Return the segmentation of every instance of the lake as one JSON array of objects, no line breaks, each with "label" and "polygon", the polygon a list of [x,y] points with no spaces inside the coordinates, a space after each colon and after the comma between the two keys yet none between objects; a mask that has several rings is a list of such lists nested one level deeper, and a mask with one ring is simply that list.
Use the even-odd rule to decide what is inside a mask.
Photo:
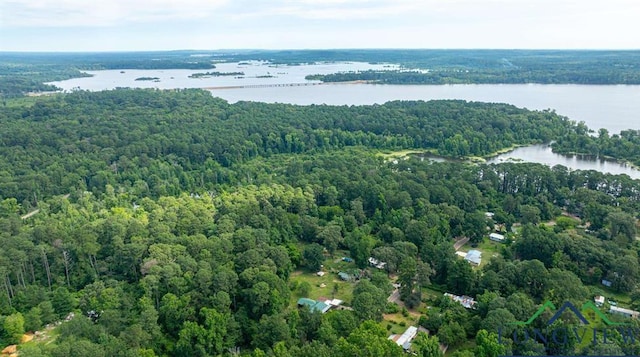
[{"label": "lake", "polygon": [[[519,107],[537,110],[550,109],[573,120],[583,121],[592,129],[606,128],[613,134],[625,129],[640,129],[640,85],[546,85],[534,84],[426,85],[329,84],[308,86],[251,88],[228,88],[234,87],[287,84],[316,83],[321,82],[304,80],[306,75],[375,69],[398,69],[396,65],[370,64],[357,62],[339,63],[326,63],[291,66],[277,66],[262,62],[253,61],[244,63],[219,63],[216,69],[204,70],[119,70],[87,71],[94,76],[50,83],[67,90],[78,88],[88,90],[101,90],[125,87],[172,89],[177,88],[204,88],[219,87],[211,90],[212,94],[233,103],[239,101],[258,101],[272,103],[348,105],[361,105],[380,104],[394,100],[413,100],[458,99],[473,101],[510,103]],[[243,72],[244,76],[225,76],[205,78],[189,78],[192,73],[215,72]],[[159,81],[135,81],[141,77],[158,77]]]},{"label": "lake", "polygon": [[[94,91],[122,87],[172,89],[179,88],[208,88],[214,95],[233,103],[239,101],[257,101],[271,103],[349,105],[363,105],[380,104],[394,100],[416,100],[457,99],[473,101],[510,103],[519,107],[535,110],[551,109],[576,121],[583,121],[592,129],[606,128],[613,134],[625,129],[640,129],[640,85],[552,85],[530,84],[434,85],[383,85],[356,83],[322,84],[318,81],[306,81],[305,76],[311,74],[326,74],[345,71],[399,69],[394,65],[353,62],[341,63],[325,63],[291,66],[270,64],[265,62],[251,61],[242,63],[216,63],[216,69],[202,70],[119,70],[87,71],[94,76],[50,83],[67,90],[77,88]],[[493,158],[497,160],[512,158],[551,165],[560,164],[573,169],[590,169],[613,173],[626,173],[635,178],[640,178],[640,171],[619,163],[586,158],[568,157],[552,153],[550,148],[534,146],[527,148],[519,148],[510,153]],[[225,76],[202,78],[189,78],[191,74],[205,72],[243,72],[243,75]],[[135,81],[141,77],[157,77],[159,81]],[[303,86],[275,86],[289,84],[315,84]]]},{"label": "lake", "polygon": [[[256,61],[235,63],[217,63],[215,69],[198,70],[182,69],[156,70],[118,70],[84,71],[94,76],[78,78],[50,83],[66,90],[77,88],[94,91],[99,90],[114,89],[118,87],[170,89],[181,88],[239,87],[244,86],[289,84],[296,83],[322,83],[318,81],[305,80],[305,77],[310,74],[326,74],[349,71],[357,71],[370,69],[379,70],[394,70],[400,67],[393,65],[375,65],[359,62],[333,63],[324,63],[309,65],[297,65],[293,66],[277,65]],[[235,73],[244,73],[240,75],[205,76],[198,78],[189,78],[195,73],[208,73],[206,72]],[[251,90],[256,88],[242,88],[247,96],[238,100],[261,100],[251,97]],[[135,81],[141,77],[158,78],[158,81]],[[268,88],[276,92],[284,88],[278,87]]]},{"label": "lake", "polygon": [[564,155],[553,153],[549,145],[531,145],[533,146],[521,147],[507,153],[501,154],[492,158],[487,160],[487,163],[497,163],[513,161],[514,162],[534,162],[544,164],[550,166],[561,165],[573,170],[594,170],[607,173],[616,174],[625,174],[634,179],[640,179],[640,171],[627,164],[618,162],[614,160],[609,160],[581,155]]}]

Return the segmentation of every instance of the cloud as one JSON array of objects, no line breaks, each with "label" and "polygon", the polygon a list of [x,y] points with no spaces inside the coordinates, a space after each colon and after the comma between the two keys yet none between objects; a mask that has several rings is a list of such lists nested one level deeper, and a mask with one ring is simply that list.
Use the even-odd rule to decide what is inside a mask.
[{"label": "cloud", "polygon": [[640,10],[639,0],[467,0],[0,0],[0,50],[25,49],[117,49],[238,48],[415,47],[518,48],[640,48],[640,41],[632,34],[640,32],[640,25],[636,18]]},{"label": "cloud", "polygon": [[2,27],[77,27],[112,26],[135,23],[145,23],[170,19],[195,19],[207,17],[229,2],[229,0],[104,0],[97,1],[77,0],[3,0],[0,4],[0,11],[3,15],[1,21]]},{"label": "cloud", "polygon": [[280,0],[282,1],[271,2],[270,5],[236,14],[237,18],[258,17],[285,17],[302,19],[307,20],[354,20],[381,19],[404,14],[409,14],[413,11],[423,9],[429,0],[424,1],[412,0],[357,0]]}]

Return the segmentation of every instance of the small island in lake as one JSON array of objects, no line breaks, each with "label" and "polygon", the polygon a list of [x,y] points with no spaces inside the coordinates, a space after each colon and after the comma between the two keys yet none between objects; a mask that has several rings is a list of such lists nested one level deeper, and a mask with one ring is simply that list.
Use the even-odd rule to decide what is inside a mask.
[{"label": "small island in lake", "polygon": [[139,77],[134,80],[136,81],[150,81],[159,82],[160,80],[160,78],[156,77]]},{"label": "small island in lake", "polygon": [[194,74],[189,75],[188,78],[207,78],[211,77],[230,76],[244,76],[245,72],[221,72],[215,71],[217,72],[192,73]]}]

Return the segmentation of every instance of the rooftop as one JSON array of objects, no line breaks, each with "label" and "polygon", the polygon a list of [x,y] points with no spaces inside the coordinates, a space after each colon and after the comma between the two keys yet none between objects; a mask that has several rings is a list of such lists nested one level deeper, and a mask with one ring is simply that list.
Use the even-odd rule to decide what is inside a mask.
[{"label": "rooftop", "polygon": [[407,329],[402,335],[394,334],[396,335],[392,335],[387,339],[394,341],[397,345],[402,346],[406,344],[411,342],[418,332],[418,328],[414,326],[411,326],[407,328]]},{"label": "rooftop", "polygon": [[378,260],[372,257],[369,257],[368,261],[370,264],[370,265],[374,266],[379,269],[384,269],[385,265],[386,267],[386,262],[381,262]]},{"label": "rooftop", "polygon": [[610,308],[609,312],[611,313],[615,313],[629,315],[635,318],[637,318],[640,314],[640,312],[633,310],[628,309],[615,306],[610,306]]},{"label": "rooftop", "polygon": [[471,309],[475,308],[475,306],[477,302],[472,298],[468,296],[459,296],[448,293],[443,294],[448,297],[454,301],[458,302],[463,306],[466,308]]},{"label": "rooftop", "polygon": [[479,265],[481,262],[481,252],[477,250],[469,250],[465,256],[464,259],[474,264]]},{"label": "rooftop", "polygon": [[318,311],[324,313],[328,311],[333,305],[322,301],[317,301],[307,298],[301,298],[297,301],[298,306],[307,306],[310,310],[314,311]]}]

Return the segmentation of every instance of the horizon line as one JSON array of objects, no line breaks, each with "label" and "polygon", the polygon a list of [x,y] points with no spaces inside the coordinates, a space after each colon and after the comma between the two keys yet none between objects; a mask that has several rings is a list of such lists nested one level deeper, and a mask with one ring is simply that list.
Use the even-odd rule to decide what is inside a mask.
[{"label": "horizon line", "polygon": [[137,50],[119,50],[115,49],[107,50],[63,50],[59,51],[39,50],[8,50],[0,49],[0,53],[15,54],[21,53],[30,54],[71,54],[94,53],[150,53],[173,52],[230,52],[234,51],[253,52],[310,51],[308,52],[317,51],[522,51],[539,52],[552,51],[575,52],[586,52],[590,51],[597,52],[633,52],[640,51],[640,48],[490,48],[456,47],[448,48],[444,47],[422,48],[390,47],[381,47],[377,48],[373,47],[361,48],[340,47],[332,48],[328,47],[326,48],[231,48],[209,49],[159,49]]}]

